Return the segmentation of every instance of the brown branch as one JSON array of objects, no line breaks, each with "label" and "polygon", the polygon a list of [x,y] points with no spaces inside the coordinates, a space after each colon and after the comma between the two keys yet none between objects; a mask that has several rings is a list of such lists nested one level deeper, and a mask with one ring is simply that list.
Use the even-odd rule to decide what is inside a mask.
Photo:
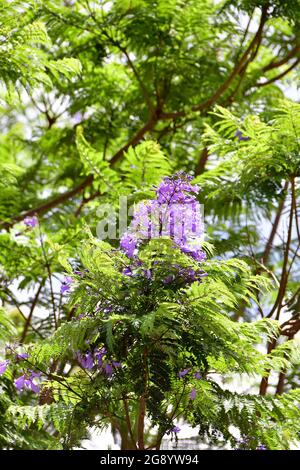
[{"label": "brown branch", "polygon": [[300,45],[298,44],[292,48],[290,52],[283,58],[277,61],[275,60],[273,60],[268,64],[262,68],[262,71],[265,72],[281,66],[288,62],[291,58],[295,57],[300,51]]},{"label": "brown branch", "polygon": [[282,303],[285,293],[288,279],[287,270],[288,263],[289,257],[289,252],[292,238],[293,218],[295,203],[294,194],[295,194],[294,190],[295,180],[293,176],[291,179],[292,197],[289,218],[288,232],[285,250],[284,255],[281,277],[279,289],[277,297],[273,307],[267,317],[270,318],[277,308],[276,320],[278,320],[280,312],[282,307]]},{"label": "brown branch", "polygon": [[205,168],[208,158],[209,155],[207,147],[204,147],[202,151],[195,170],[195,176],[197,176],[203,173],[205,169]]},{"label": "brown branch", "polygon": [[132,428],[130,417],[127,400],[125,396],[123,396],[123,401],[125,412],[126,422],[130,437],[133,445],[136,450],[137,448],[135,440],[133,433]]},{"label": "brown branch", "polygon": [[120,51],[122,51],[126,57],[127,61],[127,62],[133,73],[139,85],[146,103],[151,114],[155,113],[155,109],[149,95],[147,90],[136,69],[135,66],[130,58],[130,57],[125,48],[118,44],[119,45],[116,44]]},{"label": "brown branch", "polygon": [[[282,370],[279,374],[277,386],[276,388],[275,395],[282,395],[284,392],[285,381],[286,375],[287,370]],[[284,355],[285,359],[289,358],[288,357],[288,355],[286,352]],[[289,342],[293,337],[294,336],[290,336],[288,339]]]},{"label": "brown branch", "polygon": [[83,197],[81,202],[77,209],[76,210],[74,214],[75,217],[79,217],[80,214],[84,206],[89,202],[93,200],[101,194],[99,193],[101,192],[97,191],[96,192],[87,197]]},{"label": "brown branch", "polygon": [[[262,396],[266,395],[269,381],[269,377],[271,370],[267,370],[269,371],[266,371],[266,375],[262,378],[260,385],[259,394]],[[267,350],[267,354],[270,354],[277,344],[277,339],[273,338],[268,344]]]},{"label": "brown branch", "polygon": [[8,228],[18,221],[22,221],[26,217],[30,217],[35,215],[39,215],[47,212],[70,199],[80,193],[88,186],[92,184],[94,178],[93,175],[88,175],[79,185],[74,188],[70,190],[60,194],[54,198],[32,209],[27,210],[27,211],[12,217],[10,222],[6,221],[1,223],[0,227],[4,228]]},{"label": "brown branch", "polygon": [[142,397],[141,395],[139,402],[138,423],[138,446],[139,450],[143,450],[145,449],[144,438],[144,428],[146,409],[146,400],[144,394]]},{"label": "brown branch", "polygon": [[[22,220],[26,217],[30,217],[35,215],[39,215],[47,212],[77,195],[81,193],[84,189],[92,184],[94,180],[94,175],[90,174],[76,187],[59,195],[52,199],[32,209],[12,217],[9,221],[4,221],[0,223],[0,228],[8,229],[10,227],[15,223]],[[141,141],[141,140],[147,132],[153,129],[158,120],[159,112],[152,116],[146,124],[131,138],[127,144],[117,151],[110,161],[110,165],[115,165],[128,149],[131,146],[135,145]]]},{"label": "brown branch", "polygon": [[282,78],[286,75],[300,63],[300,58],[298,58],[293,64],[284,71],[271,79],[268,80],[262,83],[257,83],[253,86],[257,87],[261,87],[266,86],[273,83],[278,80]]},{"label": "brown branch", "polygon": [[283,190],[283,197],[280,202],[276,214],[268,240],[266,245],[265,248],[262,259],[262,263],[265,264],[269,261],[268,260],[273,244],[273,243],[278,227],[284,206],[287,191],[289,182],[287,181],[286,180]]},{"label": "brown branch", "polygon": [[123,155],[128,149],[131,146],[133,146],[140,142],[146,133],[152,130],[159,119],[159,112],[154,113],[150,118],[140,130],[119,150],[116,153],[111,159],[109,162],[111,166],[112,165],[116,164]]},{"label": "brown branch", "polygon": [[[16,308],[19,314],[20,314],[26,324],[27,318],[24,314],[20,308],[19,304],[13,295],[9,290],[8,288],[5,288],[4,291],[8,296],[11,300],[13,304]],[[44,336],[40,333],[38,329],[34,328],[31,324],[31,329],[42,339],[44,339]]]},{"label": "brown branch", "polygon": [[45,283],[45,280],[43,279],[39,286],[32,303],[29,314],[26,320],[22,334],[20,340],[21,343],[23,343],[25,339],[32,319],[33,313],[39,298],[40,293]]},{"label": "brown branch", "polygon": [[[223,83],[210,98],[197,105],[192,106],[191,111],[202,111],[214,105],[229,87],[235,78],[240,72],[243,68],[252,51],[260,44],[262,37],[263,29],[268,17],[268,9],[269,5],[267,4],[262,8],[262,12],[259,26],[257,31],[250,43],[238,62],[234,67],[232,71],[228,77]],[[161,119],[172,119],[180,117],[185,116],[186,112],[184,111],[174,112],[162,113]]]}]

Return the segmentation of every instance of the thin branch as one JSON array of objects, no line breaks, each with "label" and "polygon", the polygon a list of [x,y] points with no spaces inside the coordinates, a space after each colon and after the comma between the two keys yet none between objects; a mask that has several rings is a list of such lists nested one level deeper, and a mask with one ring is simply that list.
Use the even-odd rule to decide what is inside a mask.
[{"label": "thin branch", "polygon": [[123,397],[123,401],[125,412],[126,422],[127,426],[130,436],[133,446],[134,444],[135,449],[137,449],[137,448],[133,433],[132,428],[130,417],[127,400],[125,396]]},{"label": "thin branch", "polygon": [[37,291],[35,295],[31,306],[30,311],[25,323],[23,331],[21,337],[20,342],[23,343],[26,337],[28,330],[29,326],[30,326],[34,310],[38,301],[40,293],[45,283],[45,280],[43,279],[39,286]]},{"label": "thin branch", "polygon": [[257,87],[261,87],[266,86],[273,83],[278,80],[282,78],[286,75],[300,63],[300,58],[298,58],[293,64],[284,71],[271,79],[268,80],[262,83],[257,83],[253,86]]},{"label": "thin branch", "polygon": [[[263,6],[262,11],[260,22],[258,29],[255,35],[247,48],[243,54],[239,61],[234,67],[232,71],[228,77],[223,83],[210,98],[197,105],[192,106],[191,111],[202,111],[214,105],[229,87],[235,78],[240,72],[246,63],[248,58],[251,53],[261,41],[264,26],[268,18],[268,10],[269,4]],[[172,119],[183,116],[187,113],[184,111],[175,112],[163,113],[162,112],[161,119]]]},{"label": "thin branch", "polygon": [[297,45],[293,47],[289,53],[283,58],[279,60],[273,60],[268,64],[262,68],[262,71],[265,72],[281,66],[288,62],[291,59],[297,55],[300,50],[300,46],[298,43]]},{"label": "thin branch", "polygon": [[278,227],[284,207],[286,195],[289,183],[290,182],[286,181],[283,190],[283,196],[279,204],[274,221],[272,225],[272,228],[263,254],[262,261],[263,264],[267,264],[274,240]]},{"label": "thin branch", "polygon": [[205,147],[200,154],[200,155],[195,171],[195,176],[197,176],[203,173],[209,156],[208,149],[209,148]]},{"label": "thin branch", "polygon": [[46,252],[42,235],[40,224],[38,225],[39,229],[39,237],[44,258],[50,286],[51,299],[53,312],[54,321],[55,329],[57,329],[58,325],[57,321],[56,312],[55,300],[53,287],[52,280],[52,276],[51,269]]},{"label": "thin branch", "polygon": [[[282,303],[285,293],[288,279],[287,274],[287,270],[289,255],[290,248],[292,237],[293,218],[294,210],[294,200],[292,196],[290,211],[289,219],[288,232],[285,250],[284,251],[284,255],[282,268],[281,275],[280,284],[277,297],[273,307],[267,316],[267,318],[271,318],[277,307],[277,313],[275,319],[278,320],[279,318],[280,312],[282,308]],[[291,177],[291,184],[293,188],[294,182],[294,177]]]}]

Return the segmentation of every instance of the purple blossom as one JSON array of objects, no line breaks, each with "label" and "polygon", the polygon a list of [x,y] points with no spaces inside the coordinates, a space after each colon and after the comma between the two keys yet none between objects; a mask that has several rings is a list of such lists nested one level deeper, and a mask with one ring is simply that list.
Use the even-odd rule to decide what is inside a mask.
[{"label": "purple blossom", "polygon": [[103,313],[108,314],[106,313],[110,313],[113,309],[113,306],[111,305],[109,305],[103,309]]},{"label": "purple blossom", "polygon": [[0,363],[0,375],[4,374],[10,361],[6,360]]},{"label": "purple blossom", "polygon": [[249,141],[250,139],[251,138],[246,136],[241,132],[243,131],[237,130],[235,134],[235,137],[237,137],[239,141]]},{"label": "purple blossom", "polygon": [[79,276],[82,277],[84,276],[84,273],[82,271],[78,270],[74,270],[74,274]]},{"label": "purple blossom", "polygon": [[29,355],[26,353],[19,353],[21,354],[17,354],[16,357],[16,358],[20,360],[24,360],[29,358]]},{"label": "purple blossom", "polygon": [[174,281],[175,277],[174,275],[168,275],[163,281],[164,284],[166,285],[170,284]]},{"label": "purple blossom", "polygon": [[15,379],[14,383],[17,390],[20,391],[24,388],[25,384],[26,374],[23,374],[23,375],[16,379]]},{"label": "purple blossom", "polygon": [[35,372],[31,372],[29,376],[25,373],[14,381],[15,386],[18,391],[22,391],[22,390],[26,389],[30,390],[35,393],[39,393],[40,389],[40,388],[34,381],[34,379],[39,378],[40,378],[41,374]]},{"label": "purple blossom", "polygon": [[133,258],[136,253],[137,245],[140,240],[157,238],[163,236],[170,237],[181,250],[192,257],[197,261],[203,261],[205,258],[205,254],[202,249],[202,240],[203,232],[202,219],[200,205],[196,199],[196,195],[199,191],[199,187],[190,183],[192,177],[181,172],[171,177],[166,177],[156,189],[156,200],[139,202],[136,207],[130,228],[130,232],[125,233],[121,239],[120,244],[121,249],[125,252],[128,257]]},{"label": "purple blossom", "polygon": [[26,226],[33,228],[37,226],[38,224],[38,218],[35,216],[29,217],[31,216],[26,216],[28,217],[25,217],[23,221]]},{"label": "purple blossom", "polygon": [[110,377],[112,376],[113,372],[113,368],[111,364],[110,363],[106,363],[104,367],[104,371],[107,376]]},{"label": "purple blossom", "polygon": [[150,280],[152,276],[151,270],[150,269],[146,269],[145,271],[144,269],[144,275],[146,279]]},{"label": "purple blossom", "polygon": [[261,444],[257,446],[256,449],[257,450],[267,450],[267,446],[263,444]]},{"label": "purple blossom", "polygon": [[132,258],[134,257],[134,253],[137,245],[137,241],[135,237],[131,234],[127,232],[122,237],[120,241],[120,246],[127,256],[127,257]]},{"label": "purple blossom", "polygon": [[90,352],[86,354],[82,354],[79,352],[77,354],[76,353],[77,359],[81,366],[86,369],[92,369],[94,365],[94,361],[93,356]]},{"label": "purple blossom", "polygon": [[180,379],[184,377],[189,373],[191,369],[189,368],[187,368],[183,370],[178,373],[178,376]]},{"label": "purple blossom", "polygon": [[103,347],[103,348],[94,351],[94,357],[95,359],[98,363],[98,367],[101,368],[102,368],[103,364],[103,357],[107,352],[106,348]]},{"label": "purple blossom", "polygon": [[183,172],[178,172],[172,177],[165,177],[162,182],[158,187],[156,192],[157,196],[157,200],[159,204],[187,203],[195,201],[195,196],[188,193],[193,193],[197,194],[199,191],[199,187],[195,185],[191,185],[190,182],[193,179],[192,176],[184,174]]},{"label": "purple blossom", "polygon": [[181,428],[177,426],[174,426],[174,427],[170,429],[170,432],[176,433],[176,434],[180,432],[181,430]]},{"label": "purple blossom", "polygon": [[194,376],[197,380],[201,380],[202,378],[202,377],[199,371],[197,371],[194,375]]},{"label": "purple blossom", "polygon": [[190,400],[195,400],[197,393],[196,389],[194,388],[193,387],[192,391],[191,391],[189,396]]},{"label": "purple blossom", "polygon": [[130,266],[128,266],[123,269],[123,274],[130,277],[131,275],[132,277],[133,272],[132,274],[132,270]]},{"label": "purple blossom", "polygon": [[27,387],[31,389],[31,391],[35,393],[39,393],[40,389],[40,387],[36,384],[32,381],[34,380],[27,380],[26,383]]},{"label": "purple blossom", "polygon": [[71,287],[71,285],[74,281],[72,277],[68,276],[65,276],[62,282],[60,290],[61,294],[65,294],[63,293],[70,291]]},{"label": "purple blossom", "polygon": [[113,366],[113,367],[117,368],[122,367],[122,364],[119,362],[114,361],[112,360],[111,362]]}]

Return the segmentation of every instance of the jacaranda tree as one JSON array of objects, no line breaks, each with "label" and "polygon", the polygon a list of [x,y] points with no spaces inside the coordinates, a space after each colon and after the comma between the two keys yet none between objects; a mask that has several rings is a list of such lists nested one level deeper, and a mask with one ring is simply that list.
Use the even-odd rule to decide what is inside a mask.
[{"label": "jacaranda tree", "polygon": [[[299,358],[300,300],[299,277],[299,172],[300,105],[285,97],[299,74],[300,50],[299,36],[300,2],[241,0],[231,1],[191,0],[37,1],[1,1],[0,29],[1,97],[0,196],[0,346],[0,446],[4,449],[73,449],[94,431],[108,429],[124,449],[160,449],[167,437],[179,442],[182,424],[189,423],[204,445],[246,449],[288,449],[299,442]],[[232,379],[241,385],[232,387]]]}]

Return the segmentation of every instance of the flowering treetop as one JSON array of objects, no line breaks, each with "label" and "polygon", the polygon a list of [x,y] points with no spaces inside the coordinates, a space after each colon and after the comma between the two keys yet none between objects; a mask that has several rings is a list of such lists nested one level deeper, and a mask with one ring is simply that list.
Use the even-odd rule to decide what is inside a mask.
[{"label": "flowering treetop", "polygon": [[182,172],[180,172],[171,177],[165,177],[156,190],[156,199],[139,203],[135,209],[133,219],[130,228],[123,236],[120,243],[122,250],[132,259],[137,253],[137,249],[142,240],[163,237],[169,237],[173,240],[175,245],[179,247],[181,251],[188,254],[197,261],[203,261],[205,258],[205,254],[202,249],[203,233],[203,223],[201,215],[201,207],[196,197],[199,191],[199,186],[191,184],[192,177]]}]

